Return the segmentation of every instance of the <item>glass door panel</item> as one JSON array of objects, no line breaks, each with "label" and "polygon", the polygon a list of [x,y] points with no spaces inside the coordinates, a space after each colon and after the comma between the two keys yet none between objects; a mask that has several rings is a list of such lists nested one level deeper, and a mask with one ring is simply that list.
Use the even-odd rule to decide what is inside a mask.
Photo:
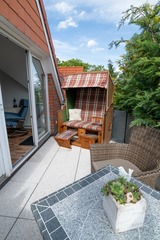
[{"label": "glass door panel", "polygon": [[4,111],[2,98],[1,85],[1,81],[0,83],[0,177],[4,175],[6,176],[10,176],[12,171],[12,167],[11,160],[10,152],[8,142],[7,134],[6,130],[6,126],[4,114]]},{"label": "glass door panel", "polygon": [[44,82],[44,73],[41,64],[39,60],[33,57],[32,58],[32,62],[33,62],[32,66],[32,70],[34,85],[35,100],[36,106],[37,127],[38,129],[38,138],[40,139],[47,131],[47,120],[46,101],[46,90]]}]

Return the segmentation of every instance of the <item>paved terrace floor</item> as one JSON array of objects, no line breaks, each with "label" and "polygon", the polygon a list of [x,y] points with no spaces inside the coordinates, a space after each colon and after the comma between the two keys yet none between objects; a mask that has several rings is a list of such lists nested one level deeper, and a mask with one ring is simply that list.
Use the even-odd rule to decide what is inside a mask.
[{"label": "paved terrace floor", "polygon": [[41,240],[42,238],[36,222],[35,221],[31,211],[30,205],[37,200],[42,198],[87,175],[91,173],[90,158],[90,152],[91,151],[74,146],[70,149],[59,147],[52,136],[22,167],[0,191],[0,240]]}]

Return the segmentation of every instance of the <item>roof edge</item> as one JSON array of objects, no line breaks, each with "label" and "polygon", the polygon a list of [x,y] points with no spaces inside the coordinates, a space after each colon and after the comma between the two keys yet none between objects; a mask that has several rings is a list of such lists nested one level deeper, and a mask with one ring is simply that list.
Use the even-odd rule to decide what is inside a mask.
[{"label": "roof edge", "polygon": [[74,75],[85,74],[96,74],[105,73],[109,75],[109,71],[105,70],[106,71],[93,71],[83,72],[70,74],[66,74],[65,77],[70,75]]},{"label": "roof edge", "polygon": [[36,0],[36,1],[40,15],[40,16],[44,30],[46,38],[47,43],[49,50],[51,58],[51,60],[53,67],[53,72],[52,72],[54,80],[58,94],[60,102],[63,103],[64,101],[63,95],[62,92],[60,85],[60,77],[59,73],[56,59],[55,52],[53,44],[49,27],[46,13],[44,5],[43,0]]}]

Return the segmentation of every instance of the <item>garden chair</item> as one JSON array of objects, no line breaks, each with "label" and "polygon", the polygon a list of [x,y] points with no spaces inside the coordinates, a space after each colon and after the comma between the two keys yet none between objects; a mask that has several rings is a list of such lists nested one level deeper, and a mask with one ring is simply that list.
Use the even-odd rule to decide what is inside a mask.
[{"label": "garden chair", "polygon": [[134,177],[150,186],[155,187],[155,183],[156,179],[160,173],[160,130],[148,127],[133,127],[131,131],[131,135],[129,144],[120,143],[98,144],[92,144],[90,149],[92,168],[93,171],[96,171],[107,165],[111,165],[115,167],[123,166],[127,172],[129,168],[134,170],[133,175]]}]

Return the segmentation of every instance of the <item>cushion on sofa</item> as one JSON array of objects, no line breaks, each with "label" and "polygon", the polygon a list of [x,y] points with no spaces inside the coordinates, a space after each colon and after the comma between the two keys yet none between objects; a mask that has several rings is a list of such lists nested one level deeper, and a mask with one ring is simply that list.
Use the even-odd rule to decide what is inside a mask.
[{"label": "cushion on sofa", "polygon": [[116,167],[116,168],[121,166],[125,168],[124,169],[128,172],[129,168],[134,170],[133,174],[134,176],[134,173],[137,173],[142,171],[135,165],[131,162],[126,160],[120,159],[112,159],[110,160],[100,161],[96,161],[92,162],[92,166],[95,171],[96,171],[108,165],[112,165],[112,166]]},{"label": "cushion on sofa", "polygon": [[91,122],[83,121],[79,121],[76,120],[72,121],[68,121],[63,123],[63,127],[64,126],[75,128],[80,128],[93,131],[97,132],[101,132],[102,130],[102,124],[100,123]]},{"label": "cushion on sofa", "polygon": [[81,109],[69,109],[69,121],[76,120],[82,121],[80,120],[82,120],[81,115]]}]

